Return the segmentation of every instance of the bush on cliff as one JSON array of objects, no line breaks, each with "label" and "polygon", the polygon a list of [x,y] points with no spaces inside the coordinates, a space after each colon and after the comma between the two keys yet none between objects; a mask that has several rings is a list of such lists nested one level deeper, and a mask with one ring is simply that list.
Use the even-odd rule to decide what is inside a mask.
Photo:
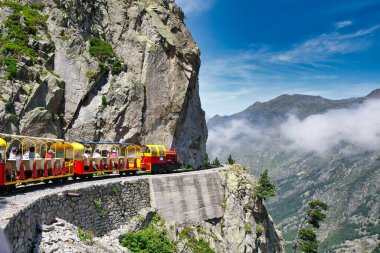
[{"label": "bush on cliff", "polygon": [[36,60],[38,54],[35,49],[30,44],[30,38],[35,39],[38,30],[44,30],[47,34],[47,16],[42,15],[38,10],[34,9],[27,5],[25,5],[11,1],[0,2],[0,8],[6,7],[12,10],[13,13],[6,17],[0,29],[0,66],[3,65],[7,68],[6,79],[14,79],[17,72],[17,62],[21,56],[28,56],[32,61]]},{"label": "bush on cliff", "polygon": [[268,170],[265,170],[260,176],[258,183],[258,186],[256,190],[256,196],[264,200],[270,197],[276,196],[277,194],[276,187],[271,181],[268,175]]},{"label": "bush on cliff", "polygon": [[114,57],[114,53],[111,44],[99,38],[91,38],[90,41],[90,46],[89,51],[91,55],[92,56],[98,58],[102,61],[106,61]]},{"label": "bush on cliff", "polygon": [[159,216],[155,215],[148,226],[138,231],[131,232],[124,235],[120,242],[122,246],[126,247],[132,252],[155,253],[153,252],[162,253],[169,253],[174,252],[175,248],[176,248],[174,244],[170,242],[170,241],[164,230],[163,230],[156,226],[158,224],[162,221]]}]

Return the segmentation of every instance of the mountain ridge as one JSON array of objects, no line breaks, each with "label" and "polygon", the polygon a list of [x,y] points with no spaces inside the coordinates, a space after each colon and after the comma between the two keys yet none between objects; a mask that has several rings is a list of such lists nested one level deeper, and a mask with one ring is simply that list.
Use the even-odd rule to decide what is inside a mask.
[{"label": "mountain ridge", "polygon": [[[309,115],[313,114],[326,112],[327,110],[345,108],[346,105],[363,102],[365,99],[374,98],[380,98],[380,88],[372,91],[364,97],[356,97],[345,99],[334,100],[325,98],[321,96],[317,96],[297,94],[290,95],[288,94],[284,94],[266,102],[256,102],[248,107],[242,111],[231,115],[223,115],[225,116],[216,115],[212,117],[208,120],[207,125],[212,128],[213,126],[218,124],[222,124],[223,121],[233,119],[242,119],[250,114],[254,114],[261,110],[270,110],[280,114],[282,109],[283,109],[282,113],[289,113],[293,112],[301,119],[303,119]],[[324,107],[320,108],[315,112],[312,112],[304,114],[297,114],[297,110],[293,111],[288,109],[290,105],[298,109],[306,105],[310,106],[310,102],[314,102],[314,104],[319,105],[325,105]],[[251,117],[257,115],[250,115],[251,123],[256,124],[263,124],[258,120]]]},{"label": "mountain ridge", "polygon": [[[371,101],[376,101],[377,105],[380,97],[380,89],[376,89],[365,96],[339,100],[329,100],[320,96],[296,95],[283,95],[264,103],[255,103],[241,112],[228,116],[216,116],[208,121],[209,137],[207,145],[207,151],[211,160],[216,156],[221,160],[231,154],[237,162],[248,165],[251,173],[257,176],[265,169],[269,169],[269,174],[278,187],[279,195],[268,202],[269,211],[288,242],[287,252],[291,252],[291,242],[294,238],[298,223],[308,201],[315,199],[321,199],[327,202],[329,209],[327,218],[318,235],[321,242],[321,251],[330,252],[344,252],[346,248],[359,249],[361,244],[370,245],[367,252],[371,252],[380,246],[380,238],[376,237],[380,232],[380,204],[380,188],[378,184],[380,180],[380,149],[363,150],[354,144],[338,141],[339,145],[331,147],[326,154],[294,148],[284,134],[292,124],[299,124],[304,127],[315,127],[319,120],[330,119],[322,124],[327,127],[332,123],[331,118],[338,117],[342,113],[347,116],[357,115],[357,111],[363,109]],[[309,135],[317,134],[301,128],[297,128],[292,134],[305,130]],[[311,117],[313,124],[302,125],[303,122],[310,122]],[[314,143],[314,145],[331,145],[327,143]],[[301,144],[303,139],[297,139]]]}]

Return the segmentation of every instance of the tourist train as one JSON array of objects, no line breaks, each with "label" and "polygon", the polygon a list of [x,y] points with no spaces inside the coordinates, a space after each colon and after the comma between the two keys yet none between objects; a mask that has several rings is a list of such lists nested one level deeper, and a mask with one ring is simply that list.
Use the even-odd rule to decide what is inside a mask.
[{"label": "tourist train", "polygon": [[179,168],[182,165],[177,160],[177,151],[173,149],[168,151],[163,145],[137,145],[129,143],[117,142],[89,142],[79,141],[70,143],[62,139],[33,137],[5,134],[0,134],[0,191],[13,189],[17,184],[29,184],[38,182],[53,183],[66,182],[69,178],[76,179],[84,179],[91,178],[95,175],[120,174],[121,175],[133,175],[140,171],[144,171],[151,173],[171,172]]}]

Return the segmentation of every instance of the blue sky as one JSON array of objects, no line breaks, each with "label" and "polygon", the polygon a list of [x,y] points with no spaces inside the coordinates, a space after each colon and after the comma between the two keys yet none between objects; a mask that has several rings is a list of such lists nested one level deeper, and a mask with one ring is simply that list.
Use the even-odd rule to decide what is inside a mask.
[{"label": "blue sky", "polygon": [[338,99],[365,95],[374,89],[380,88],[380,18],[380,0],[320,0],[316,1],[298,0],[242,0],[238,1],[222,0],[175,0],[183,9],[186,16],[185,22],[201,50],[200,94],[203,108],[208,116],[218,115],[229,115],[240,111],[257,101],[265,102],[282,94],[302,94],[319,95],[332,99]]}]

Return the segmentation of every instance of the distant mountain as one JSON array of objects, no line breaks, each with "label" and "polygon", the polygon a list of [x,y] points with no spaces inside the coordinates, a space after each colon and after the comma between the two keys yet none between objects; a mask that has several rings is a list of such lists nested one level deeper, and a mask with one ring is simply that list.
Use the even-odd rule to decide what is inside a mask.
[{"label": "distant mountain", "polygon": [[270,212],[284,234],[286,240],[293,240],[302,210],[309,200],[319,198],[325,200],[330,206],[328,218],[320,231],[320,237],[323,241],[320,247],[320,251],[333,252],[343,252],[347,245],[358,248],[365,244],[368,250],[362,252],[373,252],[377,247],[380,251],[380,238],[376,237],[380,232],[380,149],[363,150],[354,144],[342,142],[330,149],[327,153],[322,155],[317,152],[291,148],[291,141],[285,138],[281,129],[288,122],[290,115],[301,122],[311,116],[325,115],[333,110],[358,108],[372,99],[380,99],[380,88],[363,97],[335,100],[331,100],[318,96],[296,95],[283,95],[264,103],[256,103],[239,113],[229,116],[215,116],[208,121],[209,137],[207,150],[211,160],[217,155],[223,162],[229,153],[240,163],[248,165],[252,173],[256,175],[260,174],[263,170],[268,169],[272,178],[278,186],[279,196],[269,201],[269,208]]},{"label": "distant mountain", "polygon": [[320,96],[298,95],[300,94],[292,95],[282,95],[274,99],[264,103],[256,102],[243,111],[229,116],[221,116],[217,115],[209,119],[207,123],[209,129],[225,124],[233,120],[248,120],[251,124],[259,126],[272,126],[281,123],[287,119],[289,113],[296,115],[301,119],[303,119],[311,115],[323,113],[329,110],[334,109],[346,108],[355,104],[361,103],[367,99],[380,98],[380,89],[376,89],[366,96],[364,97],[336,100],[330,100]]}]

